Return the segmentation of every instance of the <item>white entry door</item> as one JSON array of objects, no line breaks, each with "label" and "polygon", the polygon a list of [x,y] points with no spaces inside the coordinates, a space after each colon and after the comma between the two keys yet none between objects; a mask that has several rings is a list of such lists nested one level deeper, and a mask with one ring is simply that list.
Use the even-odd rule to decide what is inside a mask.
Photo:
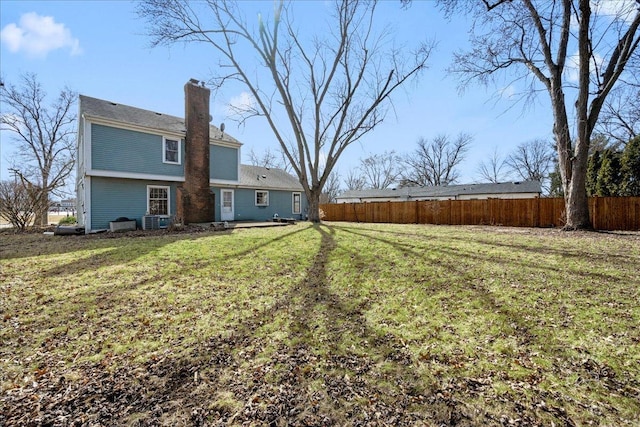
[{"label": "white entry door", "polygon": [[221,204],[221,221],[234,221],[234,190],[227,190],[223,189],[221,192],[222,203]]}]

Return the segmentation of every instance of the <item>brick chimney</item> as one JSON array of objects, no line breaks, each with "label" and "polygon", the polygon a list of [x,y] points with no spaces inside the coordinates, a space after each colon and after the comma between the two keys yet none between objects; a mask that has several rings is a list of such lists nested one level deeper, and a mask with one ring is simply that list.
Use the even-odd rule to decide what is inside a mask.
[{"label": "brick chimney", "polygon": [[184,165],[185,183],[178,188],[177,201],[177,215],[186,223],[194,223],[214,221],[214,206],[209,182],[210,178],[210,150],[209,146],[210,134],[209,122],[210,118],[209,112],[210,90],[196,80],[192,79],[184,85],[185,95],[185,124],[186,128],[185,145],[185,160]]}]

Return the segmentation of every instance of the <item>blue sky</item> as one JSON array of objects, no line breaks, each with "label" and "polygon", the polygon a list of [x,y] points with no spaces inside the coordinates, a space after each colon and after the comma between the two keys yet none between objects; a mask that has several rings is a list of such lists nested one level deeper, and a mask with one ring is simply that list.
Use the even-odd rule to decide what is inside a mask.
[{"label": "blue sky", "polygon": [[[1,0],[0,5],[0,29],[2,33],[0,52],[0,74],[6,84],[18,83],[21,73],[36,73],[48,94],[54,97],[65,85],[84,95],[178,116],[184,116],[183,86],[191,78],[206,80],[212,76],[218,62],[215,52],[206,46],[184,45],[150,48],[144,22],[135,14],[135,3],[126,1],[27,1]],[[438,44],[429,61],[429,68],[418,81],[395,94],[394,106],[382,125],[346,150],[337,167],[343,178],[364,156],[394,149],[399,154],[412,152],[420,136],[429,139],[441,134],[456,135],[461,132],[473,135],[473,144],[460,169],[462,183],[478,181],[477,164],[491,155],[495,146],[503,156],[520,143],[534,139],[551,139],[552,120],[545,93],[540,97],[537,105],[513,105],[507,95],[518,88],[504,87],[504,97],[495,97],[496,88],[472,86],[459,95],[456,80],[446,73],[454,51],[466,46],[468,23],[461,18],[448,22],[431,1],[414,1],[408,11],[402,8],[399,1],[388,1],[380,4],[379,23],[391,26],[399,43],[410,42],[415,39],[434,39]],[[261,152],[269,146],[273,151],[279,146],[264,122],[254,118],[241,127],[228,118],[226,105],[242,97],[243,87],[230,86],[212,95],[213,124],[225,122],[226,132],[243,142],[243,162],[251,149]],[[14,151],[10,133],[0,132],[0,180],[9,179],[8,166]],[[296,22],[323,24],[303,8],[296,16]],[[255,7],[269,13],[274,3],[265,1],[257,4],[241,3],[241,7]]]}]

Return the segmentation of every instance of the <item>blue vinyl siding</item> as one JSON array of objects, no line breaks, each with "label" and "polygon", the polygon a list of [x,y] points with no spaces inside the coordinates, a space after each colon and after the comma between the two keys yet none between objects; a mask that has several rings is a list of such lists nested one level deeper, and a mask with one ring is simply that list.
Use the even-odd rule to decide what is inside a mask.
[{"label": "blue vinyl siding", "polygon": [[[289,218],[304,219],[307,208],[307,202],[304,194],[301,190],[301,214],[293,214],[292,209],[292,191],[273,190],[269,190],[269,206],[255,206],[255,193],[256,189],[234,189],[234,212],[236,221],[270,221],[276,212],[281,218]],[[221,197],[220,188],[211,188],[215,193],[215,212],[216,220],[220,220],[220,209]]]},{"label": "blue vinyl siding", "polygon": [[127,217],[131,219],[136,219],[138,227],[141,228],[141,218],[146,214],[147,206],[147,185],[170,186],[170,214],[174,215],[176,211],[176,184],[167,182],[93,177],[91,181],[91,229],[109,229],[109,222],[119,217]]},{"label": "blue vinyl siding", "polygon": [[216,145],[210,145],[210,174],[212,179],[219,179],[237,181],[238,179],[238,151],[236,148],[224,147]]},{"label": "blue vinyl siding", "polygon": [[[184,175],[184,165],[167,164],[163,163],[163,136],[151,134],[131,130],[121,129],[92,123],[91,128],[92,150],[91,155],[92,169],[125,172],[180,176]],[[184,159],[184,141],[179,145],[182,152],[181,158]]]}]

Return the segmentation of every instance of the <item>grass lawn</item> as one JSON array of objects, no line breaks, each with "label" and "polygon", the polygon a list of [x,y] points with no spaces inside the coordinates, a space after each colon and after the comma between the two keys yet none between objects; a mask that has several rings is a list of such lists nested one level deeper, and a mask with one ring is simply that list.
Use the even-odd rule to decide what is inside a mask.
[{"label": "grass lawn", "polygon": [[566,233],[555,230],[342,223],[301,224],[286,227],[246,229],[224,232],[130,234],[126,236],[56,236],[0,234],[0,425],[274,425],[521,425],[525,426],[640,425],[640,233]]}]

